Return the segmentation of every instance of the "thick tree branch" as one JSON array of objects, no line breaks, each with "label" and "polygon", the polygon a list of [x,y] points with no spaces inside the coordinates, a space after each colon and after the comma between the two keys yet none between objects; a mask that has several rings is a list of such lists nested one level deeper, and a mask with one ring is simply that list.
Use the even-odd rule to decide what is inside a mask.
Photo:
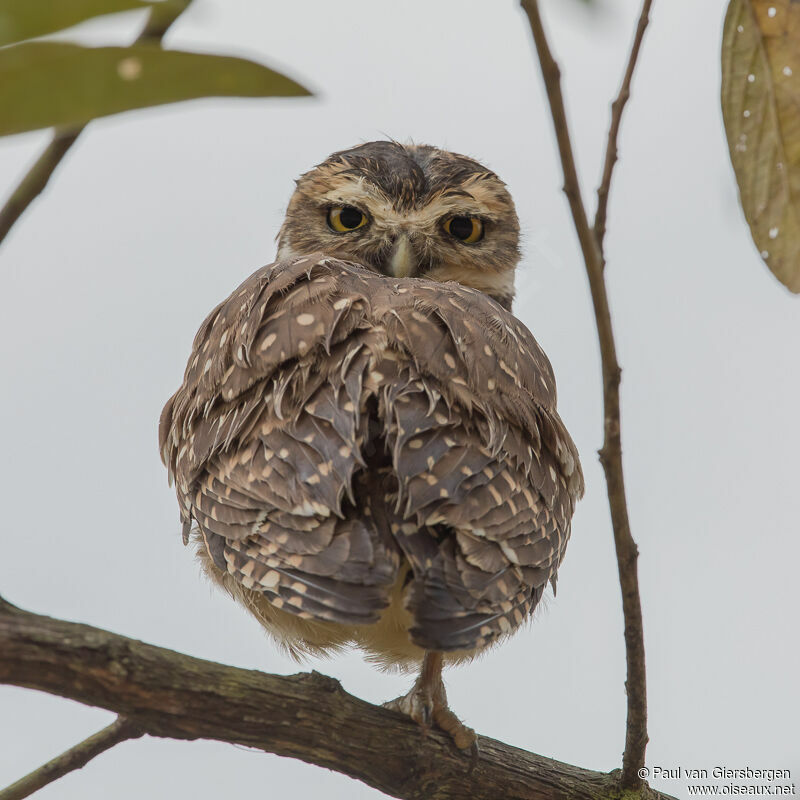
[{"label": "thick tree branch", "polygon": [[[646,677],[643,628],[637,569],[638,549],[631,535],[624,484],[621,441],[619,388],[621,372],[617,359],[608,299],[603,273],[602,236],[598,237],[589,225],[581,194],[570,138],[564,102],[560,86],[560,72],[549,47],[536,0],[522,0],[521,4],[528,17],[543,75],[564,174],[564,191],[568,199],[585,264],[598,332],[602,367],[604,407],[604,442],[599,454],[605,473],[622,596],[627,669],[627,720],[621,784],[626,789],[636,789],[643,783],[637,775],[645,762],[645,750],[648,739],[647,730]],[[634,42],[634,57],[628,64],[632,72],[639,43]],[[617,129],[624,103],[616,111]],[[605,229],[605,208],[602,209],[601,228]],[[612,157],[608,170],[609,187],[613,165]],[[611,139],[615,149],[616,135],[615,131]],[[603,204],[609,191],[606,187]],[[645,0],[646,12],[650,3]]]},{"label": "thick tree branch", "polygon": [[[86,127],[85,125],[74,128],[59,130],[55,132],[52,140],[23,178],[0,211],[0,245],[15,223],[33,201],[46,187],[52,175],[66,154]],[[137,38],[135,43],[160,42],[167,31],[189,4],[192,0],[186,0],[181,4],[164,4],[164,8],[159,6],[152,9],[143,30]]]},{"label": "thick tree branch", "polygon": [[105,751],[126,740],[140,737],[144,733],[135,724],[119,716],[113,723],[89,737],[4,789],[0,790],[0,800],[22,800],[52,782],[75,770],[82,768],[91,760]]},{"label": "thick tree branch", "polygon": [[[618,773],[606,774],[575,767],[514,748],[483,736],[479,738],[480,755],[476,763],[455,748],[446,736],[435,731],[424,737],[417,725],[398,713],[366,703],[346,693],[336,680],[314,673],[284,677],[220,665],[136,641],[92,627],[40,616],[0,603],[0,682],[36,689],[114,711],[149,735],[182,739],[216,739],[299,759],[352,776],[391,796],[413,800],[449,799],[498,800],[602,800],[619,796]],[[652,800],[673,800],[653,791]]]},{"label": "thick tree branch", "polygon": [[10,603],[1,596],[0,597],[0,612],[9,613],[13,613],[19,611],[17,607]]},{"label": "thick tree branch", "polygon": [[612,110],[601,182],[597,192],[598,200],[593,229],[601,255],[602,257],[606,225],[608,199],[613,171],[618,155],[617,141],[623,112],[630,95],[630,87],[644,34],[648,24],[652,0],[645,0],[642,7],[629,57],[620,90],[617,97],[612,104]]}]

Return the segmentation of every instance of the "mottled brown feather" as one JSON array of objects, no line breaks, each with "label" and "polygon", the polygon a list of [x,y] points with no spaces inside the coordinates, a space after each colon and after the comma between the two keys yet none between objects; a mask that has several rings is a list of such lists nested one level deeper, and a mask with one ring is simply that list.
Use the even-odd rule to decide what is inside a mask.
[{"label": "mottled brown feather", "polygon": [[[393,613],[417,647],[474,652],[517,628],[536,606],[548,581],[553,581],[569,537],[571,515],[584,487],[577,451],[556,411],[556,387],[549,362],[525,326],[481,292],[453,283],[391,278],[319,253],[264,267],[249,278],[208,316],[197,334],[182,386],[165,406],[160,425],[160,453],[176,486],[184,527],[194,519],[200,530],[214,579],[236,592],[263,596],[275,613],[254,598],[243,601],[284,641],[302,651],[319,649],[316,624],[331,625],[331,647],[350,640],[373,652],[380,650],[364,632],[384,625],[388,607],[398,601],[404,610]],[[280,621],[285,613],[313,623],[309,635]]]}]

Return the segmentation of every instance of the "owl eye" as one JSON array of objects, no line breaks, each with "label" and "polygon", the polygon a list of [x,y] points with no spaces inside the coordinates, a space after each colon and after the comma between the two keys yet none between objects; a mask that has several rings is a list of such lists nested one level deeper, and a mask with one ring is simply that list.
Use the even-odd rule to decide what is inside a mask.
[{"label": "owl eye", "polygon": [[337,206],[329,209],[327,219],[328,224],[331,229],[337,232],[342,233],[352,231],[367,225],[368,219],[365,214],[356,208],[351,206]]},{"label": "owl eye", "polygon": [[459,216],[455,216],[448,219],[444,224],[445,231],[464,243],[469,244],[475,243],[481,239],[483,235],[483,224],[481,220],[475,217]]}]

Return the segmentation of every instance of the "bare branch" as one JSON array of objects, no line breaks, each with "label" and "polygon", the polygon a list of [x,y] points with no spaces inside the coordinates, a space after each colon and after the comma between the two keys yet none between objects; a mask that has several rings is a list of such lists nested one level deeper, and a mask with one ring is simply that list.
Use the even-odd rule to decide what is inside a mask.
[{"label": "bare branch", "polygon": [[621,782],[623,789],[637,789],[643,784],[637,773],[645,764],[645,750],[648,739],[644,640],[637,568],[638,549],[631,535],[624,484],[621,441],[619,388],[621,371],[618,363],[603,269],[602,242],[589,225],[580,190],[560,83],[560,71],[550,51],[536,0],[522,0],[521,4],[528,18],[536,47],[550,107],[564,175],[564,190],[568,199],[585,264],[597,327],[602,366],[604,407],[604,442],[599,454],[605,473],[622,596],[627,670],[627,723]]},{"label": "bare branch", "polygon": [[82,768],[92,759],[121,742],[142,736],[143,732],[128,720],[118,717],[112,724],[89,737],[27,775],[5,789],[0,790],[0,800],[22,800],[49,784],[72,771]]},{"label": "bare branch", "polygon": [[617,140],[624,108],[630,96],[631,81],[638,57],[645,30],[647,28],[652,0],[644,0],[627,65],[619,93],[611,107],[612,111],[601,182],[597,192],[598,200],[593,229],[602,256],[606,225],[608,199],[614,166],[618,157]]},{"label": "bare branch", "polygon": [[[478,800],[604,800],[618,793],[618,776],[583,769],[529,753],[485,737],[479,737],[480,754],[476,762],[454,747],[448,736],[434,731],[425,737],[417,725],[403,715],[366,703],[346,693],[336,681],[317,673],[279,676],[220,665],[116,635],[96,628],[0,607],[0,682],[40,690],[117,712],[149,735],[182,739],[214,739],[296,758],[349,775],[393,797],[421,800],[434,797],[444,800],[468,797]],[[653,793],[652,800],[673,800],[665,795]]]},{"label": "bare branch", "polygon": [[76,140],[83,128],[79,128],[61,133],[55,133],[53,139],[24,177],[0,211],[0,242],[2,242],[12,227],[34,199],[43,191],[55,169]]},{"label": "bare branch", "polygon": [[[15,223],[33,201],[46,187],[53,173],[86,126],[80,126],[76,128],[57,130],[52,140],[22,180],[0,211],[0,245]],[[182,4],[174,3],[164,4],[153,8],[141,33],[135,43],[160,42],[167,31],[188,6],[191,0],[186,0]]]}]

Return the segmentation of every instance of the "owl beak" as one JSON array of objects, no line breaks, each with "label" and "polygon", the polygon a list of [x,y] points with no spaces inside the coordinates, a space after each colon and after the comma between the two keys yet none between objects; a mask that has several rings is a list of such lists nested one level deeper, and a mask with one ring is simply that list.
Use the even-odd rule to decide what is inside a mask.
[{"label": "owl beak", "polygon": [[417,264],[413,249],[406,234],[400,234],[397,239],[394,246],[388,262],[388,272],[395,277],[404,278],[412,276],[416,270]]}]

